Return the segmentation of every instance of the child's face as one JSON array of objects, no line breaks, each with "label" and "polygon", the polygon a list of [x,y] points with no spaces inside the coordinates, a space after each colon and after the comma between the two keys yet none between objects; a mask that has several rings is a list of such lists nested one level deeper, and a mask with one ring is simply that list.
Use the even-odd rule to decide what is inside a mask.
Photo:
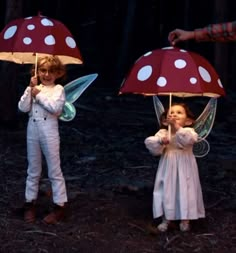
[{"label": "child's face", "polygon": [[173,106],[172,106],[170,110],[168,112],[168,117],[174,119],[175,119],[176,123],[177,123],[181,126],[183,127],[187,125],[189,125],[189,118],[188,118],[184,107],[180,105],[175,105]]},{"label": "child's face", "polygon": [[56,70],[52,68],[50,64],[48,63],[44,63],[43,65],[42,63],[38,69],[38,76],[42,84],[46,86],[49,85],[55,84],[55,80],[58,78],[58,74]]}]

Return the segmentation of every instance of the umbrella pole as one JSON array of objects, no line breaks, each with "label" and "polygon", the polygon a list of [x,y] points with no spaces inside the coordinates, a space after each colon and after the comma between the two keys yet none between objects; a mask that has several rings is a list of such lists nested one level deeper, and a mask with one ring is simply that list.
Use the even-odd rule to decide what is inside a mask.
[{"label": "umbrella pole", "polygon": [[[168,124],[168,135],[169,141],[171,138],[171,126],[172,125]],[[169,99],[169,110],[170,110],[172,103],[172,95],[170,92]]]},{"label": "umbrella pole", "polygon": [[38,56],[36,52],[35,63],[35,73],[34,73],[36,77],[37,73],[37,68]]}]

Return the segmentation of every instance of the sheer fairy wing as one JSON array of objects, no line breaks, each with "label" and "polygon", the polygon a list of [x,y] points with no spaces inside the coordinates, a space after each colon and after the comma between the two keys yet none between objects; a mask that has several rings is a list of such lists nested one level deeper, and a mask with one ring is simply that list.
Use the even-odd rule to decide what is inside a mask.
[{"label": "sheer fairy wing", "polygon": [[203,157],[208,154],[210,150],[210,146],[206,138],[209,134],[213,126],[215,118],[217,106],[217,99],[215,98],[211,98],[205,108],[201,115],[197,118],[193,127],[198,134],[198,142],[194,144],[193,148],[193,152],[196,157]]},{"label": "sheer fairy wing", "polygon": [[206,106],[204,110],[201,114],[197,119],[193,127],[198,134],[198,135],[200,138],[201,139],[205,139],[209,134],[211,130],[214,123],[216,113],[217,105],[217,99],[215,98],[211,98]]},{"label": "sheer fairy wing", "polygon": [[159,98],[157,97],[159,96],[153,96],[153,102],[156,115],[159,126],[161,125],[160,120],[162,114],[165,110],[163,105]]},{"label": "sheer fairy wing", "polygon": [[210,145],[206,139],[199,138],[198,142],[196,142],[193,146],[193,152],[195,156],[196,157],[200,158],[205,156],[209,153],[210,149]]},{"label": "sheer fairy wing", "polygon": [[74,80],[65,85],[64,88],[66,96],[66,102],[64,106],[63,111],[59,118],[60,120],[65,121],[70,121],[75,118],[76,113],[76,109],[74,105],[73,104],[82,94],[97,77],[99,75],[95,73],[96,74],[92,74],[81,77]]},{"label": "sheer fairy wing", "polygon": [[98,74],[94,73],[96,74],[92,74],[84,76],[83,76],[72,81],[66,85],[64,87],[66,95],[66,101],[71,102],[69,103],[74,103],[82,94],[95,79],[97,78]]}]

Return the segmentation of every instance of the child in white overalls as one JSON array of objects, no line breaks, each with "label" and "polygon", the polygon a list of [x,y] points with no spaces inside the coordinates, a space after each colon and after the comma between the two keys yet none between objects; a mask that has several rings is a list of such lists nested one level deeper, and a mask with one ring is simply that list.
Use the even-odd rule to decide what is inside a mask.
[{"label": "child in white overalls", "polygon": [[[38,59],[36,74],[31,78],[29,86],[27,87],[18,104],[18,108],[23,112],[29,112],[29,119],[27,129],[27,154],[28,164],[25,195],[24,216],[25,222],[34,222],[36,218],[36,212],[35,205],[38,195],[39,187],[39,183],[42,171],[42,152],[45,157],[48,169],[48,176],[51,183],[52,192],[54,207],[53,211],[46,216],[43,221],[48,224],[54,224],[65,218],[65,204],[67,201],[67,195],[65,183],[60,164],[60,140],[58,128],[58,118],[62,112],[65,101],[65,92],[63,86],[55,83],[65,75],[65,68],[57,56],[47,56]],[[35,71],[34,66],[32,71]],[[38,85],[38,80],[41,83]]]}]

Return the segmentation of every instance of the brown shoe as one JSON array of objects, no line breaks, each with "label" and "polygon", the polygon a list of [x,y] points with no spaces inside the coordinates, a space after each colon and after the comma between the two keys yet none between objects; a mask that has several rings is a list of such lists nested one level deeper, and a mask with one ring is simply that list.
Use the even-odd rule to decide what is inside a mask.
[{"label": "brown shoe", "polygon": [[35,203],[33,202],[26,202],[24,205],[24,221],[27,223],[31,223],[35,222],[36,218],[36,210]]},{"label": "brown shoe", "polygon": [[65,214],[65,206],[61,206],[54,204],[54,206],[53,211],[46,216],[43,220],[44,223],[49,224],[56,224],[61,221],[64,220],[66,215]]}]

